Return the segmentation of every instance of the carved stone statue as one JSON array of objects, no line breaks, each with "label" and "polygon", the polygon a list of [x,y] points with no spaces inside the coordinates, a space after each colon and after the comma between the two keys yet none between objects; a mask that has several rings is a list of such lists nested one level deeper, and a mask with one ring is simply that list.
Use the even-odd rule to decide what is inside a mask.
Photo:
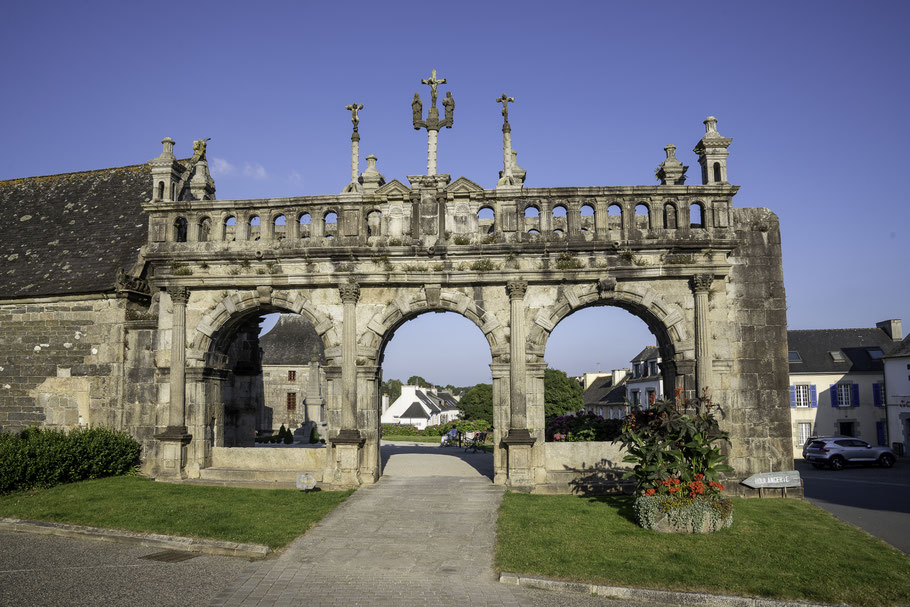
[{"label": "carved stone statue", "polygon": [[414,128],[418,130],[422,127],[422,106],[422,102],[417,92],[415,92],[412,101],[412,107]]},{"label": "carved stone statue", "polygon": [[191,165],[197,163],[197,162],[206,160],[205,154],[206,152],[206,143],[212,138],[204,138],[206,139],[195,140],[193,144],[194,155],[191,160]]},{"label": "carved stone statue", "polygon": [[352,112],[352,122],[354,126],[355,132],[359,123],[358,110],[362,110],[364,106],[361,104],[354,103],[346,106],[345,105],[345,109]]},{"label": "carved stone statue", "polygon": [[453,115],[455,104],[454,99],[451,92],[447,92],[442,104],[445,109],[445,122],[451,124],[453,121]]},{"label": "carved stone statue", "polygon": [[437,98],[437,88],[439,84],[444,84],[447,82],[445,78],[441,79],[436,79],[436,70],[433,68],[431,76],[429,79],[422,79],[420,83],[429,85],[431,88],[431,106],[434,107],[436,106]]}]

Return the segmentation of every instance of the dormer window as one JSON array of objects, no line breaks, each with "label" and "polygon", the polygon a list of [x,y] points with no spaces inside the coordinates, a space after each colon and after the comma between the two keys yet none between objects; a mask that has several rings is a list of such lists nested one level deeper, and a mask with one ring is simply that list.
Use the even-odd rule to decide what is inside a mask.
[{"label": "dormer window", "polygon": [[841,363],[847,361],[846,357],[842,351],[839,350],[835,351],[830,351],[829,353],[834,362]]},{"label": "dormer window", "polygon": [[793,363],[798,363],[802,362],[801,356],[798,351],[788,351],[788,362]]},{"label": "dormer window", "polygon": [[880,348],[867,348],[867,352],[870,358],[874,360],[880,360],[883,356],[883,350]]}]

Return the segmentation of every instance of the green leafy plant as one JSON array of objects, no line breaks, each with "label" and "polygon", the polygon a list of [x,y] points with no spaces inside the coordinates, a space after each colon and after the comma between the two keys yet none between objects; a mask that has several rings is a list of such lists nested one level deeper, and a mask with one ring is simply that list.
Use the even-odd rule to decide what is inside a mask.
[{"label": "green leafy plant", "polygon": [[682,400],[678,391],[675,399],[657,401],[645,410],[637,409],[625,418],[620,439],[628,453],[623,460],[635,466],[625,476],[635,478],[638,493],[645,496],[687,494],[691,497],[719,493],[724,488],[720,481],[720,473],[732,472],[732,468],[724,463],[726,457],[721,451],[721,444],[729,441],[728,434],[721,430],[714,412],[723,410],[706,398]]},{"label": "green leafy plant", "polygon": [[493,271],[499,269],[497,265],[493,263],[490,259],[483,259],[472,262],[469,269],[479,272],[486,272]]},{"label": "green leafy plant", "polygon": [[459,245],[466,245],[470,244],[471,240],[469,236],[458,235],[453,238],[454,244]]},{"label": "green leafy plant", "polygon": [[388,244],[390,246],[400,246],[403,244],[402,243],[401,239],[396,238],[393,238],[389,239]]},{"label": "green leafy plant", "polygon": [[622,419],[607,419],[589,412],[585,413],[580,412],[575,414],[552,416],[546,418],[545,441],[551,442],[613,441],[619,437],[622,427]]},{"label": "green leafy plant", "polygon": [[584,263],[576,258],[568,252],[563,252],[558,255],[555,264],[558,269],[563,270],[579,269],[584,268]]}]

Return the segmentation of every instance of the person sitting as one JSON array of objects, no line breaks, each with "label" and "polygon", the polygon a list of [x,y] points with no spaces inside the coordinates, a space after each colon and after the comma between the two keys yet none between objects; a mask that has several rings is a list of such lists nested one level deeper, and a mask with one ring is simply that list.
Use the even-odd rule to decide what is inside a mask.
[{"label": "person sitting", "polygon": [[445,434],[441,438],[440,447],[456,442],[458,431],[455,425],[453,424],[452,428]]}]

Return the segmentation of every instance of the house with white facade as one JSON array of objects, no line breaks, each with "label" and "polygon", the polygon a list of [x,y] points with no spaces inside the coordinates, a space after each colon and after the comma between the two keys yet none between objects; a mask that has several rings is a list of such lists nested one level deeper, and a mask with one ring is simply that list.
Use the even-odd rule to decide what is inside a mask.
[{"label": "house with white facade", "polygon": [[635,357],[631,361],[632,371],[626,382],[626,397],[633,406],[640,406],[644,408],[663,397],[663,378],[660,371],[661,358],[657,346],[647,346]]},{"label": "house with white facade", "polygon": [[[607,419],[621,419],[629,413],[629,408],[626,396],[626,382],[630,373],[630,369],[617,369],[609,373],[585,374],[585,382],[583,396],[584,408],[585,412],[594,414]],[[587,381],[592,374],[597,376]]]},{"label": "house with white facade", "polygon": [[449,423],[457,419],[460,413],[457,402],[451,395],[445,392],[438,392],[432,388],[423,388],[412,385],[402,385],[401,394],[381,415],[381,424],[412,425],[420,429],[424,429],[428,426]]},{"label": "house with white facade", "polygon": [[888,445],[888,425],[886,420],[883,359],[900,341],[900,320],[889,320],[877,324],[876,328],[860,329],[788,330],[788,348],[792,442],[794,458],[801,458],[803,445],[810,436],[830,435],[853,436],[874,445]]},{"label": "house with white facade", "polygon": [[[910,336],[908,336],[894,349],[883,357],[887,425],[890,445],[898,455],[910,455]],[[898,334],[901,329],[898,324]]]}]

